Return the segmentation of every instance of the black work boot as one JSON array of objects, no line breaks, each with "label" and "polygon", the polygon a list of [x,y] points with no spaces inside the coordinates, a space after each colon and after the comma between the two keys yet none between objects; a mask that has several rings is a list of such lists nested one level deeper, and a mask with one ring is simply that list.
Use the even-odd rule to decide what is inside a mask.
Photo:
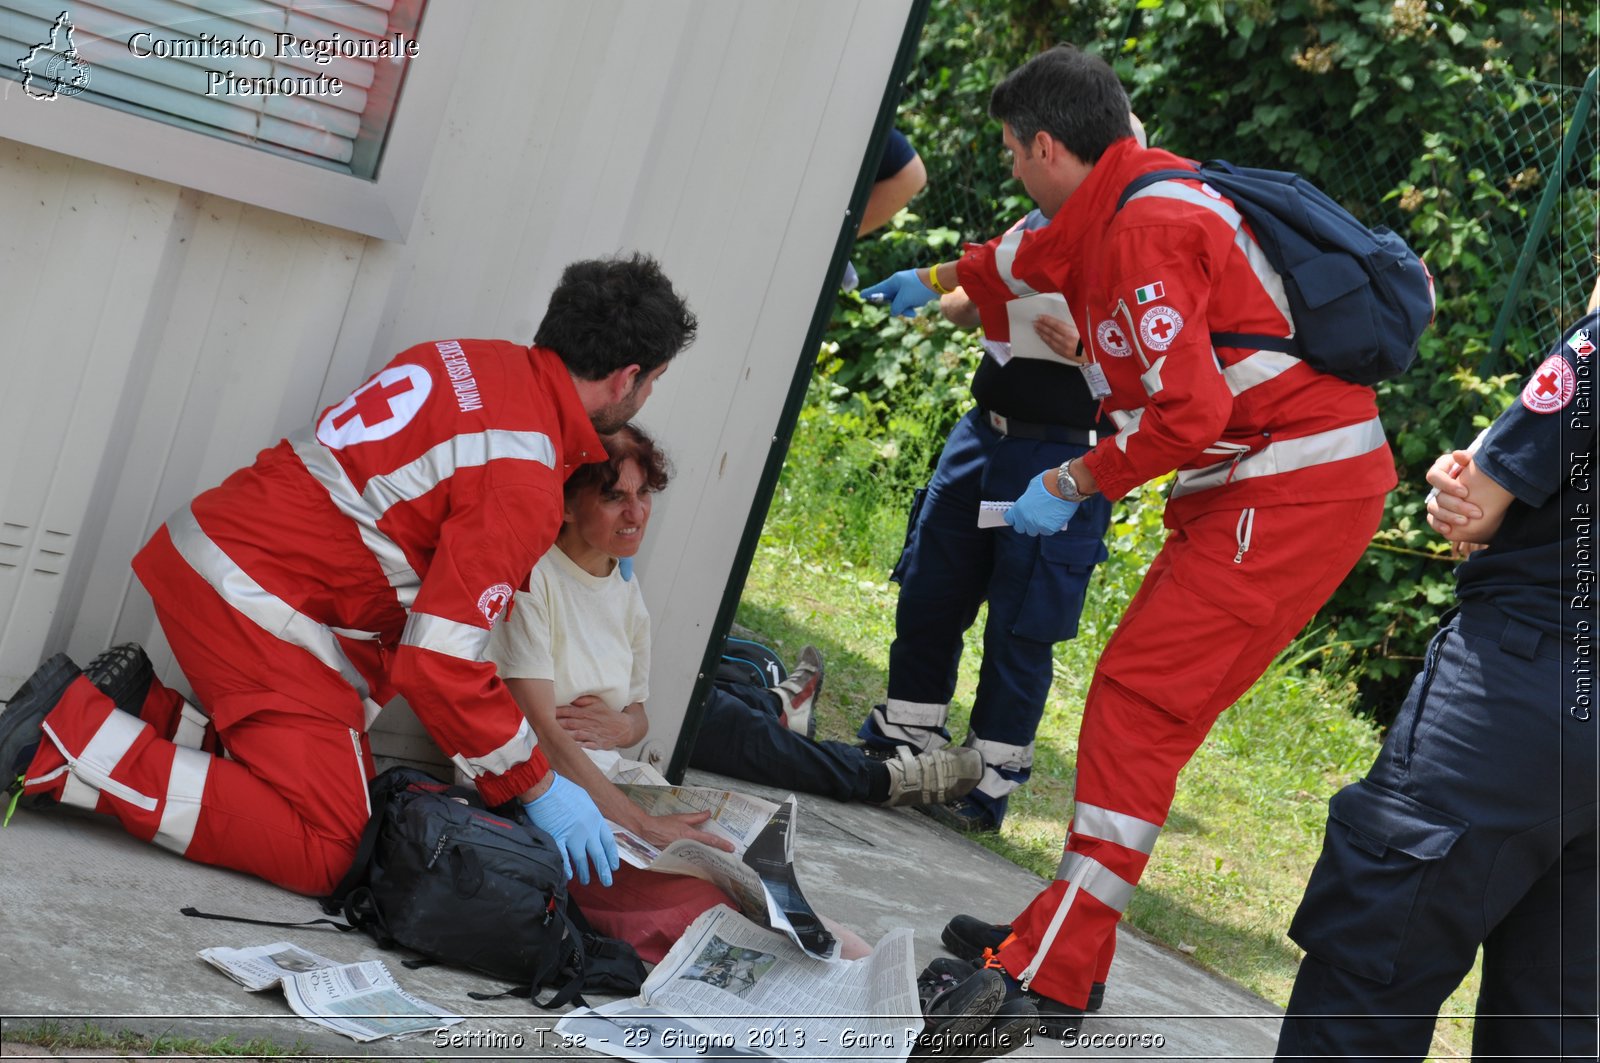
[{"label": "black work boot", "polygon": [[[958,958],[983,963],[986,954],[994,954],[1012,933],[1012,926],[1008,924],[991,924],[969,915],[959,914],[950,920],[941,933],[941,941],[945,948]],[[1107,983],[1093,982],[1085,1010],[1092,1012],[1101,1010]]]},{"label": "black work boot", "polygon": [[82,672],[65,653],[58,653],[41,664],[10,699],[0,717],[0,786],[6,794],[21,790],[25,770],[35,755],[43,735],[42,724],[47,715],[56,707],[68,687]]}]

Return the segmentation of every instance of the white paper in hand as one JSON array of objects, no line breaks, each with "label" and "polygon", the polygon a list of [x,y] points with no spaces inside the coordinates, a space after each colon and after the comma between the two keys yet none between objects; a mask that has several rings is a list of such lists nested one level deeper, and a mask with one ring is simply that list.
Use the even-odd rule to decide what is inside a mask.
[{"label": "white paper in hand", "polygon": [[[977,521],[978,528],[995,528],[1008,526],[1005,517],[1006,513],[1016,504],[1012,501],[1002,501],[982,500],[980,506]],[[1070,519],[1067,524],[1062,525],[1063,531],[1070,523]]]},{"label": "white paper in hand", "polygon": [[1010,333],[1010,357],[1039,359],[1072,364],[1052,350],[1035,332],[1033,321],[1044,315],[1073,326],[1065,297],[1059,293],[1050,292],[1031,295],[1012,300],[1006,304]]}]

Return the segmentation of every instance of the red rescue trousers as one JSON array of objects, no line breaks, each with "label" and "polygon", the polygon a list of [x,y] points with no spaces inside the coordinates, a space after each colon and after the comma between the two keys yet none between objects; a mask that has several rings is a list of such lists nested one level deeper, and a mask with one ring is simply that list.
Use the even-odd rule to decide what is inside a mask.
[{"label": "red rescue trousers", "polygon": [[1358,500],[1214,511],[1195,516],[1171,532],[1097,664],[1086,701],[1078,746],[1074,812],[1056,879],[1013,920],[1014,936],[998,954],[1005,969],[1044,996],[1081,1009],[1093,982],[1105,981],[1115,949],[1115,928],[1148,861],[1174,798],[1177,778],[1222,711],[1243,695],[1311,619],[1359,559],[1380,523],[1384,498],[1380,495]]},{"label": "red rescue trousers", "polygon": [[[373,772],[361,696],[341,676],[306,651],[260,629],[234,609],[177,556],[163,530],[147,549],[173,594],[154,591],[157,617],[176,659],[209,717],[156,681],[137,717],[119,710],[84,677],[76,681],[44,721],[45,737],[26,772],[25,791],[115,816],[129,833],[200,862],[243,871],[305,895],[328,894],[348,868],[370,811],[367,784]],[[376,648],[369,644],[344,646],[365,672],[376,670]]]}]

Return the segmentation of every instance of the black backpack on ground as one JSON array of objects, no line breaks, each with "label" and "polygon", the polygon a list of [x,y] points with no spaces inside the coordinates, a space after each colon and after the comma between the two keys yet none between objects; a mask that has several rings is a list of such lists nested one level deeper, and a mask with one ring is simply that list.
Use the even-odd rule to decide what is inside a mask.
[{"label": "black backpack on ground", "polygon": [[1295,173],[1239,167],[1222,160],[1210,160],[1194,170],[1172,169],[1147,173],[1131,180],[1118,198],[1118,210],[1138,191],[1158,181],[1198,178],[1229,199],[1249,226],[1268,261],[1282,279],[1295,333],[1293,338],[1237,333],[1212,333],[1214,346],[1249,347],[1290,353],[1322,372],[1367,386],[1403,373],[1415,359],[1419,338],[1433,319],[1433,286],[1423,263],[1400,236],[1383,226],[1369,229],[1306,179]]},{"label": "black backpack on ground", "polygon": [[[520,817],[506,818],[486,809],[475,790],[446,784],[423,771],[395,766],[378,775],[370,785],[373,812],[350,872],[323,904],[324,910],[369,933],[381,947],[403,946],[439,963],[465,967],[529,987],[534,1004],[553,1009],[573,1001],[584,986],[585,958],[581,932],[569,918],[562,856],[549,836]],[[541,1002],[537,994],[544,985],[558,987],[551,999]]]},{"label": "black backpack on ground", "polygon": [[747,684],[766,688],[775,686],[788,678],[788,670],[776,652],[761,643],[728,635],[725,641],[722,655],[713,678],[719,682]]},{"label": "black backpack on ground", "polygon": [[[475,789],[449,785],[425,772],[394,766],[369,782],[372,812],[351,867],[332,894],[319,902],[326,913],[343,918],[285,922],[181,909],[186,916],[284,928],[326,925],[340,931],[363,930],[383,949],[402,947],[421,954],[425,959],[402,961],[410,969],[437,963],[470,968],[516,984],[502,993],[468,993],[475,1000],[524,995],[544,1010],[582,1002],[581,990],[631,997],[638,992],[646,976],[643,963],[630,943],[596,934],[567,895],[562,858],[553,841],[512,805],[503,816],[487,809]],[[539,1001],[538,992],[547,985],[557,988],[549,1000]]]}]

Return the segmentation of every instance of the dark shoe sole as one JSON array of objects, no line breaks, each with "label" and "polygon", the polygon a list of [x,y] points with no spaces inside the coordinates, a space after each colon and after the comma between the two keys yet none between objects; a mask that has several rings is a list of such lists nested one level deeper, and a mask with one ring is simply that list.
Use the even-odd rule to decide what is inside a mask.
[{"label": "dark shoe sole", "polygon": [[1033,1001],[1038,1009],[1038,1013],[1035,1028],[1045,1036],[1055,1038],[1064,1038],[1078,1031],[1082,1026],[1084,1019],[1084,1013],[1073,1009],[1068,1009],[1052,1001],[1048,1002],[1034,996]]},{"label": "dark shoe sole", "polygon": [[1032,1002],[1023,998],[1015,998],[1004,1001],[989,1028],[980,1034],[979,1042],[968,1055],[984,1058],[995,1058],[1008,1054],[1027,1043],[1029,1033],[1040,1029],[1040,1021],[1037,1009]]},{"label": "dark shoe sole", "polygon": [[138,717],[154,676],[153,667],[144,650],[136,642],[115,645],[98,656],[84,669],[84,673],[95,687],[110,698],[120,710]]},{"label": "dark shoe sole", "polygon": [[985,818],[965,816],[951,810],[943,804],[914,805],[918,810],[942,825],[961,833],[973,834],[980,833],[999,833],[1000,823],[991,824]]},{"label": "dark shoe sole", "polygon": [[925,1054],[948,1054],[948,1046],[988,1028],[1006,996],[1006,981],[996,972],[978,969],[954,989],[934,1002],[933,1008],[940,1009],[939,1013],[925,1015],[927,1027],[918,1040],[917,1052]]},{"label": "dark shoe sole", "polygon": [[0,772],[4,773],[0,786],[8,792],[19,787],[17,778],[28,766],[21,761],[23,752],[31,746],[36,746],[42,739],[41,723],[57,704],[68,687],[82,672],[65,653],[58,653],[40,665],[7,704],[5,711],[0,714]]}]

